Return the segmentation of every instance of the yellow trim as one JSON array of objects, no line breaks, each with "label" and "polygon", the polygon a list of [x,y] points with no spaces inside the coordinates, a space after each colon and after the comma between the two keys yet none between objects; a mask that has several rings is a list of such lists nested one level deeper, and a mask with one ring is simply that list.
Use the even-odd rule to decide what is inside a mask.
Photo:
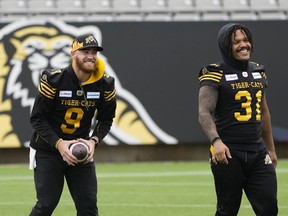
[{"label": "yellow trim", "polygon": [[85,82],[81,84],[83,85],[90,84],[95,82],[101,79],[104,75],[105,68],[105,64],[103,60],[99,58],[97,59],[96,68],[96,72],[92,74],[88,80]]},{"label": "yellow trim", "polygon": [[59,143],[64,139],[61,138],[59,139],[58,139],[55,145],[55,148],[58,149]]},{"label": "yellow trim", "polygon": [[112,91],[105,91],[104,95],[105,99],[105,101],[109,101],[113,99],[116,95],[116,90],[115,89]]},{"label": "yellow trim", "polygon": [[208,75],[204,75],[200,77],[200,79],[203,78],[207,77],[208,79],[208,77],[215,78],[220,80],[222,76],[219,76],[210,74]]},{"label": "yellow trim", "polygon": [[210,147],[210,152],[213,156],[214,154],[214,146],[212,144]]},{"label": "yellow trim", "polygon": [[207,78],[203,78],[199,81],[208,80],[215,81],[216,82],[220,82],[220,79]]},{"label": "yellow trim", "polygon": [[38,89],[41,94],[48,98],[53,99],[56,93],[56,88],[52,88],[47,82],[42,79],[41,80],[41,81],[39,85],[38,84]]},{"label": "yellow trim", "polygon": [[74,41],[72,45],[72,51],[75,51],[83,47],[83,42],[81,43],[77,41]]}]

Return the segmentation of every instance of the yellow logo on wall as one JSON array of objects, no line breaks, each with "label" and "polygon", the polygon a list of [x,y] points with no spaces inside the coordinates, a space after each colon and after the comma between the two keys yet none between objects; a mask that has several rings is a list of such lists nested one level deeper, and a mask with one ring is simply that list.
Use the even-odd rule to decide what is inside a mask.
[{"label": "yellow logo on wall", "polygon": [[[77,27],[58,21],[46,21],[26,22],[19,21],[4,26],[0,31],[0,104],[0,120],[1,124],[0,137],[0,147],[28,147],[32,131],[29,120],[30,114],[37,92],[37,88],[41,71],[46,68],[59,68],[66,67],[70,62],[70,53],[72,41],[78,32],[82,34],[91,33],[95,35],[101,45],[102,35],[100,29],[95,26],[89,26]],[[160,129],[146,112],[144,107],[136,97],[130,92],[123,88],[112,67],[107,61],[106,57],[99,53],[99,57],[106,63],[106,73],[114,77],[116,81],[116,88],[118,97],[116,115],[113,125],[109,134],[105,137],[104,142],[110,145],[117,145],[121,143],[130,144],[155,144],[159,142],[169,144],[176,144],[177,140]]]}]

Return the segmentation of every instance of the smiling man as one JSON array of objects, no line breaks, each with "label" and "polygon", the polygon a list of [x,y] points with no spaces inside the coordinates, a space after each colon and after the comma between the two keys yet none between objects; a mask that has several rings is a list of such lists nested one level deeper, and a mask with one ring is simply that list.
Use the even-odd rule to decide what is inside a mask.
[{"label": "smiling man", "polygon": [[[34,179],[37,196],[37,202],[29,216],[51,215],[59,202],[63,188],[65,178],[79,216],[98,216],[97,199],[97,182],[95,166],[93,159],[94,152],[98,144],[107,134],[110,130],[115,115],[116,103],[116,93],[114,83],[114,78],[104,73],[105,66],[101,59],[98,59],[97,53],[104,49],[99,46],[95,37],[90,34],[85,34],[79,36],[74,39],[71,52],[72,62],[68,67],[57,69],[45,69],[42,73],[37,95],[30,118],[31,123],[34,130],[30,145],[31,147],[31,153],[34,166]],[[70,152],[69,147],[73,144],[80,141],[83,142],[88,146],[88,158],[82,163],[78,163],[77,158]],[[90,128],[96,112],[96,127],[90,137]]]},{"label": "smiling man", "polygon": [[250,30],[245,26],[241,24],[229,23],[221,28],[218,34],[218,44],[222,57],[221,63],[211,64],[202,68],[199,75],[200,86],[199,95],[199,120],[200,124],[211,143],[210,150],[210,160],[215,186],[217,198],[217,205],[216,216],[237,216],[241,202],[243,189],[256,215],[267,216],[275,216],[278,214],[277,197],[277,182],[275,169],[277,162],[277,158],[272,133],[270,115],[265,96],[265,90],[267,86],[267,79],[264,66],[250,60],[253,49],[253,39]]}]

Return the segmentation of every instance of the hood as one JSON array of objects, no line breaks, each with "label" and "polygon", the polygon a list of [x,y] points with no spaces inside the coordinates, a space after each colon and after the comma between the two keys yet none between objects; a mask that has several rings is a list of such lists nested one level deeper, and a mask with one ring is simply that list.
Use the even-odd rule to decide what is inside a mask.
[{"label": "hood", "polygon": [[92,74],[88,80],[84,83],[83,84],[83,85],[88,84],[95,82],[99,80],[104,76],[105,70],[105,65],[104,61],[100,58],[98,56],[96,64],[96,72]]},{"label": "hood", "polygon": [[[242,61],[236,60],[233,56],[231,48],[231,39],[232,31],[234,31],[236,25],[237,27],[237,29],[247,29],[247,31],[249,31],[247,27],[241,24],[235,23],[231,23],[227,24],[220,29],[218,33],[218,44],[221,54],[223,62],[233,67],[233,68],[237,68],[243,70],[247,69],[248,63],[250,61]],[[253,49],[252,36],[253,35],[249,34],[251,41],[250,40],[251,46],[251,52]],[[246,32],[245,32],[246,34],[248,33]]]},{"label": "hood", "polygon": [[[104,61],[100,58],[98,56],[96,64],[96,68],[95,72],[91,74],[90,78],[85,82],[82,83],[82,85],[90,84],[96,82],[101,79],[104,75],[105,71],[105,65]],[[72,62],[72,67],[74,70],[74,64],[75,64],[73,60]]]}]

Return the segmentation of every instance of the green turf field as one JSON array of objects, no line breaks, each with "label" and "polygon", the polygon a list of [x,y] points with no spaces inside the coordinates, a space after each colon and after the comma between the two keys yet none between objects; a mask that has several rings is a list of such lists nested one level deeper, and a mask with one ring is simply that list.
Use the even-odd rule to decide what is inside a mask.
[{"label": "green turf field", "polygon": [[[99,185],[98,204],[100,216],[204,216],[210,216],[214,215],[215,207],[215,195],[213,181],[208,162],[161,162],[157,163],[101,163],[97,164],[97,169]],[[27,169],[28,165],[0,165],[0,216],[27,216],[35,201],[35,196],[33,180],[33,172]],[[280,160],[277,167],[278,183],[279,216],[284,216],[288,215],[288,160]],[[73,204],[68,191],[65,188],[60,202],[53,215],[56,216],[71,216],[76,215]],[[239,216],[254,216],[249,204],[244,196]]]}]

